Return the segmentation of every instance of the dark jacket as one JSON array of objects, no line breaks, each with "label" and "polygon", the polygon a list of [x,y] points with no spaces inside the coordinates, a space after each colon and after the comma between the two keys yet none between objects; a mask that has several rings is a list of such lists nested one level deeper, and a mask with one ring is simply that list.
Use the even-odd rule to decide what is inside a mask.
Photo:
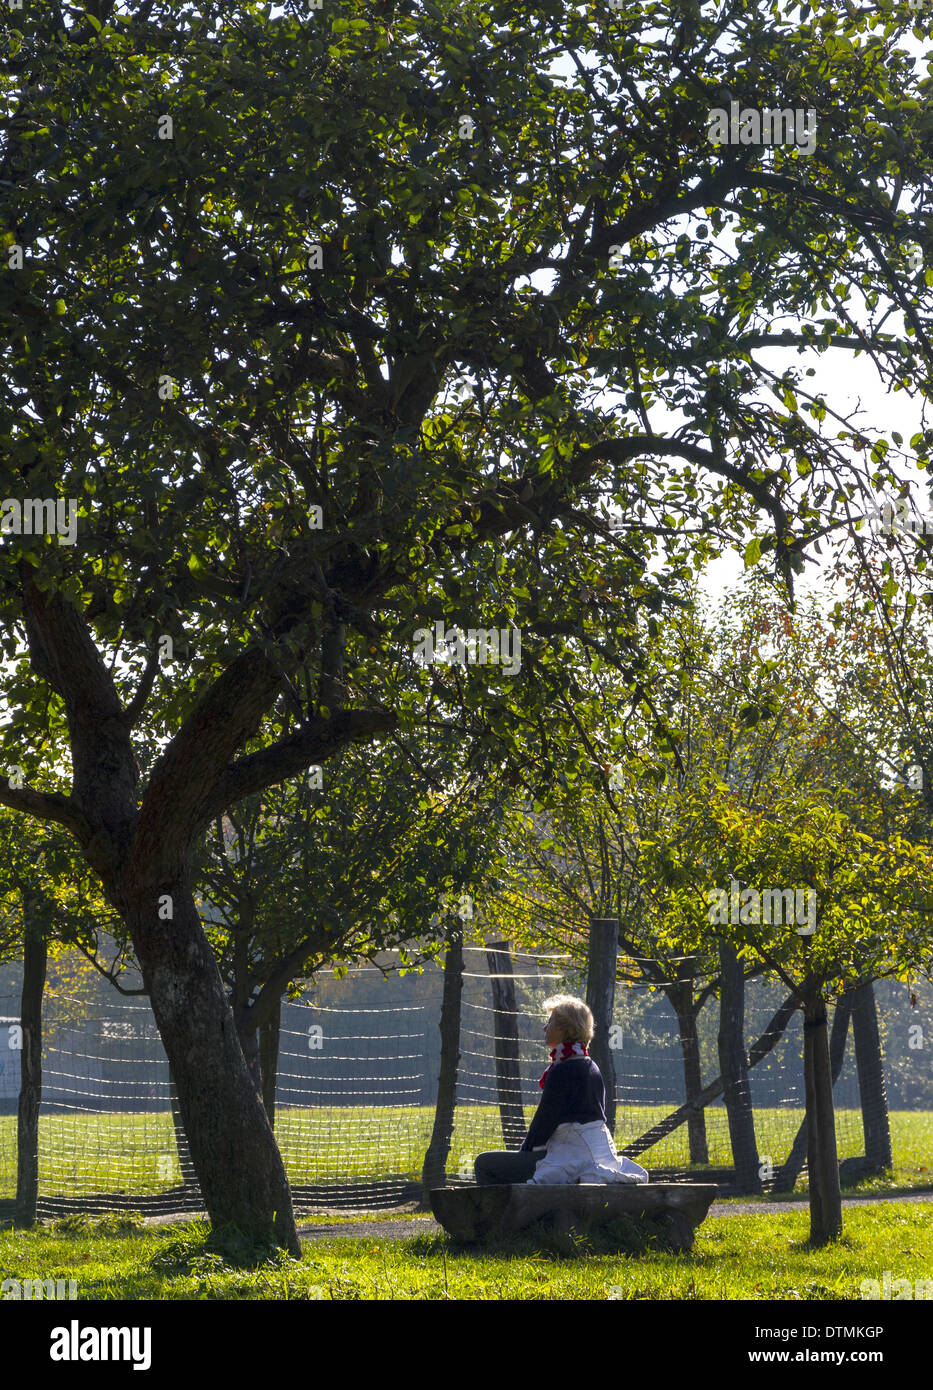
[{"label": "dark jacket", "polygon": [[605,1086],[599,1069],[589,1056],[568,1058],[553,1065],[545,1080],[542,1096],[522,1147],[522,1152],[545,1146],[556,1128],[563,1123],[574,1122],[583,1124],[598,1121],[606,1123],[605,1102]]}]

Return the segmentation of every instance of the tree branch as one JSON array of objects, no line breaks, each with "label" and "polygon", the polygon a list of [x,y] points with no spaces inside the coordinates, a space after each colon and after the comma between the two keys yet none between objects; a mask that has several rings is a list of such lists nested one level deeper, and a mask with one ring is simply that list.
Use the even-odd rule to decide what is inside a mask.
[{"label": "tree branch", "polygon": [[92,827],[78,805],[72,798],[56,793],[44,793],[28,787],[11,788],[7,776],[0,778],[0,803],[16,811],[23,812],[43,821],[53,821],[67,828],[84,847],[92,837]]},{"label": "tree branch", "polygon": [[145,705],[151,692],[159,666],[158,652],[154,650],[149,653],[136,691],[126,708],[125,715],[128,726],[132,727]]},{"label": "tree branch", "polygon": [[199,813],[199,821],[207,822],[244,797],[304,771],[314,763],[332,757],[350,742],[366,742],[375,736],[395,730],[398,722],[397,713],[384,708],[338,711],[330,719],[312,719],[300,730],[260,750],[237,759],[216,779],[209,795]]},{"label": "tree branch", "polygon": [[107,968],[99,963],[95,954],[88,950],[79,940],[74,943],[79,950],[99,973],[104,976],[118,992],[125,996],[148,996],[149,992],[145,986],[132,989],[122,986],[111,972],[113,967]]}]

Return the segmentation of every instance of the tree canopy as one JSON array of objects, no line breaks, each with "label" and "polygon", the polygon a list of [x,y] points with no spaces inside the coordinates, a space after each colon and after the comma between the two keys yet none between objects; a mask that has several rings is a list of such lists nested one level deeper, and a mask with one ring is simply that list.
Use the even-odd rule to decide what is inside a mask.
[{"label": "tree canopy", "polygon": [[[789,584],[812,541],[852,522],[878,489],[897,485],[903,440],[853,421],[807,362],[864,353],[888,388],[930,397],[930,82],[905,45],[931,28],[909,5],[821,14],[737,1],[717,9],[626,1],[597,16],[550,2],[530,13],[509,3],[331,3],[305,14],[253,2],[188,6],[100,0],[79,18],[55,5],[10,11],[0,85],[0,325],[3,331],[0,598],[6,720],[0,803],[68,828],[128,925],[175,1073],[195,1163],[212,1216],[277,1225],[297,1250],[282,1166],[227,1024],[227,1003],[191,898],[191,856],[208,823],[237,802],[361,742],[434,719],[461,726],[468,756],[498,755],[502,772],[585,756],[575,744],[573,663],[586,650],[616,664],[636,701],[646,699],[642,639],[706,556],[729,542],[770,561]],[[816,117],[812,152],[797,143],[712,142],[712,110],[775,105]],[[518,634],[520,662],[419,663],[417,635],[438,623],[484,633]],[[927,466],[933,431],[910,439],[911,459]],[[800,365],[775,369],[767,352],[796,349]]]},{"label": "tree canopy", "polygon": [[[908,269],[907,244],[931,258],[929,78],[917,75],[902,40],[919,15],[767,13],[739,3],[716,15],[626,4],[595,21],[561,5],[517,18],[513,5],[394,6],[385,14],[332,5],[303,17],[252,4],[177,10],[146,3],[63,27],[52,10],[11,16],[4,164],[4,244],[23,249],[0,278],[0,308],[10,333],[2,434],[10,492],[77,498],[79,542],[70,547],[23,536],[5,551],[8,657],[28,621],[35,659],[17,699],[37,722],[55,642],[38,613],[53,597],[76,608],[99,649],[119,654],[121,674],[147,661],[140,684],[117,683],[135,714],[159,666],[158,639],[167,635],[191,649],[190,675],[172,682],[180,720],[208,688],[215,706],[235,687],[224,764],[275,697],[288,689],[302,735],[221,775],[187,730],[161,771],[189,825],[268,781],[297,771],[355,733],[368,738],[398,719],[383,676],[424,620],[519,625],[527,640],[520,688],[561,685],[561,637],[625,647],[636,601],[660,610],[666,581],[695,567],[711,539],[756,529],[752,553],[773,552],[789,574],[808,541],[859,508],[861,490],[890,478],[888,440],[857,429],[821,433],[833,402],[804,390],[802,367],[776,375],[761,358],[765,347],[809,348],[811,357],[866,352],[890,387],[929,391],[930,269]],[[817,148],[709,144],[708,110],[773,95],[818,114]],[[361,704],[338,711],[327,673]],[[613,535],[601,505],[611,495],[622,522]],[[452,399],[451,377],[467,377],[468,399]],[[665,552],[661,573],[645,573],[656,544]],[[872,448],[870,470],[842,450]],[[910,441],[922,462],[931,439]]]}]

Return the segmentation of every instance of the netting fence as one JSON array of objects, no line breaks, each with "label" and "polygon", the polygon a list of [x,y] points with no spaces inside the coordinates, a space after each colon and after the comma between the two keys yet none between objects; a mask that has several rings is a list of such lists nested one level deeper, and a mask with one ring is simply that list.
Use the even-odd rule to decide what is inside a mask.
[{"label": "netting fence", "polygon": [[[320,974],[305,997],[282,1007],[275,1126],[297,1207],[387,1208],[417,1197],[437,1102],[443,970],[428,963],[420,973],[385,975],[373,966]],[[148,1003],[116,997],[105,1003],[68,998],[65,1018],[46,1031],[39,1133],[39,1216],[79,1209],[187,1210],[201,1205],[172,1094],[168,1063]],[[617,1148],[632,1146],[685,1102],[684,1067],[678,1022],[666,998],[651,989],[619,985],[612,1028]],[[496,1067],[496,1012],[485,950],[467,947],[464,952],[459,1066],[446,1182],[473,1181],[472,1159],[482,1150],[507,1148]],[[796,1012],[769,1053],[748,1074],[764,1183],[790,1155],[804,1112],[801,1014]],[[537,1081],[548,1059],[543,1040],[543,999],[560,991],[582,993],[582,980],[568,957],[510,952],[522,1114],[529,1122],[541,1093]],[[0,997],[0,1198],[12,1198],[16,1189],[16,1107],[19,1084],[16,999]],[[839,1157],[850,1160],[864,1154],[864,1133],[851,1036],[835,1085]],[[666,1177],[692,1174],[687,1126],[681,1123],[637,1155],[639,1163]],[[708,1165],[726,1170],[732,1163],[727,1117],[721,1096],[701,1112]],[[751,981],[747,990],[747,1036],[757,1038],[780,997],[774,987]],[[717,1076],[715,998],[701,1016],[700,1047],[704,1082]]]}]

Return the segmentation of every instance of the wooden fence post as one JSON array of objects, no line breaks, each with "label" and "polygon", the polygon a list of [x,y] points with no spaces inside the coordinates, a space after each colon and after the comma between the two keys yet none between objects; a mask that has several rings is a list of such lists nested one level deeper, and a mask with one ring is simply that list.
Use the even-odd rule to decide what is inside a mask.
[{"label": "wooden fence post", "polygon": [[590,918],[586,1002],[594,1016],[595,1032],[590,1052],[602,1075],[605,1084],[607,1124],[611,1135],[615,1129],[616,1103],[615,1069],[610,1043],[615,990],[618,948],[619,918]]},{"label": "wooden fence post", "polygon": [[432,1133],[422,1168],[422,1207],[430,1210],[430,1190],[445,1187],[447,1163],[454,1127],[456,1091],[460,1050],[461,1006],[463,979],[463,929],[458,921],[448,928],[440,1019],[441,1042],[438,1089]]},{"label": "wooden fence post", "polygon": [[508,941],[487,943],[487,960],[491,981],[494,1010],[494,1034],[497,1090],[503,1136],[506,1149],[518,1148],[525,1137],[526,1129],[521,1090],[518,1025],[514,978]]},{"label": "wooden fence post", "polygon": [[869,1165],[876,1170],[892,1169],[893,1164],[889,1117],[879,1031],[877,1007],[872,983],[867,983],[854,992],[852,1003],[852,1023],[865,1144],[865,1155]]},{"label": "wooden fence post", "polygon": [[21,1071],[17,1126],[17,1186],[15,1206],[15,1225],[31,1228],[35,1224],[39,1182],[39,1120],[42,1086],[42,1005],[47,965],[47,939],[40,924],[36,923],[29,899],[24,892],[24,965],[21,998],[20,1025],[22,1032]]},{"label": "wooden fence post", "polygon": [[279,1061],[281,1018],[282,1001],[280,996],[275,1002],[271,1015],[259,1028],[259,1053],[263,1100],[270,1124],[274,1130],[275,1120],[275,1106],[277,1087],[277,1073]]},{"label": "wooden fence post", "polygon": [[745,1047],[745,1008],[744,971],[736,949],[730,942],[721,939],[719,946],[721,967],[720,984],[720,1019],[718,1039],[719,1064],[724,1083],[724,1093],[738,1193],[761,1192],[761,1180]]}]

